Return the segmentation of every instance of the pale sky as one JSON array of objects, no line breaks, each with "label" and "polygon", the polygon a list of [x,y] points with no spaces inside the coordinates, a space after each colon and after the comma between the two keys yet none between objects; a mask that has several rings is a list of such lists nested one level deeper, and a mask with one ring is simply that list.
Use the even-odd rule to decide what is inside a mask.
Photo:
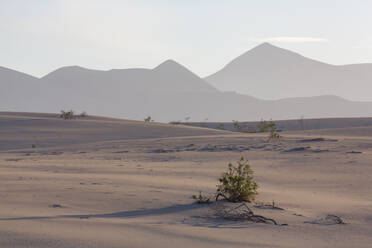
[{"label": "pale sky", "polygon": [[0,0],[0,65],[40,77],[62,66],[75,65],[96,69],[126,68],[139,67],[152,68],[167,59],[173,59],[187,67],[200,76],[206,76],[220,69],[231,60],[264,41],[268,41],[272,44],[298,52],[305,56],[333,64],[343,64],[372,62],[372,1],[362,0],[302,0],[258,0],[254,1],[244,0],[138,0],[134,1],[104,0]]}]

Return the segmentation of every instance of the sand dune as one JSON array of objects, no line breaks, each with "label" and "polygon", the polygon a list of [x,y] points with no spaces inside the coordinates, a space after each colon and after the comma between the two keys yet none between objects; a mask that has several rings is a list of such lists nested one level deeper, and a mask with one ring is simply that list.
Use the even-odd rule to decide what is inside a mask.
[{"label": "sand dune", "polygon": [[365,138],[372,137],[372,127],[368,126],[370,127],[364,127],[344,128],[324,129],[315,130],[302,132],[294,132],[292,133],[306,134],[308,133],[312,135],[327,136],[344,136],[349,137],[347,136],[354,137],[358,137]]},{"label": "sand dune", "polygon": [[[267,143],[266,134],[239,134],[205,129],[95,117],[66,121],[47,114],[2,113],[0,120],[1,130],[0,173],[0,247],[176,247],[370,247],[372,227],[372,200],[370,192],[372,184],[369,176],[372,172],[369,164],[372,154],[371,138],[358,136],[369,133],[370,128],[354,128],[330,131],[283,132],[281,141]],[[268,203],[274,202],[284,210],[254,208],[255,212],[272,218],[289,226],[222,220],[213,216],[212,206],[195,204],[191,196],[201,190],[208,195],[214,195],[217,179],[228,163],[238,160],[242,155],[248,158],[260,187],[257,201]],[[342,225],[321,221],[330,213],[339,216],[348,224]],[[33,149],[27,144],[36,138],[40,144]],[[351,133],[358,133],[357,137],[347,136]]]},{"label": "sand dune", "polygon": [[96,117],[94,116],[82,117],[71,120],[64,120],[60,118],[55,114],[21,113],[11,112],[0,112],[0,150],[16,149],[23,148],[31,148],[34,143],[38,147],[49,147],[102,141],[109,140],[113,140],[174,137],[183,136],[211,135],[216,134],[223,134],[227,132],[215,130],[195,127],[190,127],[157,123],[146,123],[143,121],[133,121],[110,118]]},{"label": "sand dune", "polygon": [[[327,129],[338,129],[345,128],[348,130],[357,130],[348,128],[365,127],[372,127],[372,118],[365,117],[367,118],[332,118],[310,119],[306,119],[302,118],[289,120],[273,120],[275,123],[278,130],[285,131],[302,131],[306,130]],[[189,126],[204,127],[221,130],[238,131],[257,132],[262,121],[248,122],[241,121],[237,123],[239,125],[240,129],[232,122],[195,122],[183,123]],[[365,135],[369,135],[366,131]],[[268,122],[271,120],[265,120]]]}]

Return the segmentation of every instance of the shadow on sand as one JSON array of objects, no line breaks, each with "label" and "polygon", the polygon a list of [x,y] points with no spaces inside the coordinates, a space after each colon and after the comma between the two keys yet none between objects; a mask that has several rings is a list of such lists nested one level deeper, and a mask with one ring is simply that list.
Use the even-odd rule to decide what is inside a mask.
[{"label": "shadow on sand", "polygon": [[206,207],[206,204],[199,204],[194,203],[190,204],[179,204],[161,208],[146,209],[126,211],[102,214],[75,215],[68,215],[46,216],[36,216],[22,217],[4,218],[0,218],[0,221],[21,220],[29,220],[50,219],[73,218],[85,219],[90,218],[132,218],[149,216],[153,216],[170,214],[187,211]]}]

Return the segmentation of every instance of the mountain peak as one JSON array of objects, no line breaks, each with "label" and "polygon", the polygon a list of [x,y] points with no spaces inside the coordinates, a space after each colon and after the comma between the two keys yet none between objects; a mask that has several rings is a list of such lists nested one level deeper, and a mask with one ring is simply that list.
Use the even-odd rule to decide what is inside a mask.
[{"label": "mountain peak", "polygon": [[175,73],[175,72],[183,74],[188,74],[196,76],[196,75],[184,66],[173,60],[169,59],[168,59],[153,69],[154,71],[162,73]]},{"label": "mountain peak", "polygon": [[253,48],[252,50],[260,48],[260,49],[265,48],[280,48],[278,47],[277,47],[268,42],[263,42],[265,43],[262,43]]},{"label": "mountain peak", "polygon": [[173,88],[176,84],[180,91],[200,91],[213,92],[217,92],[217,89],[216,89],[207,83],[194,73],[184,66],[173,60],[170,59],[165,61],[156,67],[152,70],[154,73],[154,77],[158,78],[161,81],[165,81],[172,82]]},{"label": "mountain peak", "polygon": [[55,77],[72,75],[79,74],[83,72],[96,71],[94,70],[85,68],[80,66],[74,65],[72,66],[64,66],[57,69],[49,73],[43,77],[42,78],[42,79],[46,79]]},{"label": "mountain peak", "polygon": [[75,65],[71,65],[73,66],[64,66],[57,69],[54,71],[78,71],[89,70],[89,69],[79,66]]},{"label": "mountain peak", "polygon": [[295,52],[282,48],[273,45],[267,42],[265,42],[249,50],[233,60],[228,64],[227,64],[223,70],[227,68],[238,68],[238,70],[243,70],[248,67],[253,66],[266,66],[271,65],[275,66],[284,64],[291,64],[291,65],[299,63],[306,63],[314,61],[307,58]]},{"label": "mountain peak", "polygon": [[155,66],[154,70],[158,70],[164,68],[170,69],[175,68],[186,68],[177,62],[171,59],[167,59],[169,60],[166,60],[160,64],[156,67]]},{"label": "mountain peak", "polygon": [[[286,49],[275,46],[270,43],[266,42],[263,43],[253,48],[245,53],[246,54],[258,53],[262,53],[263,55],[274,54],[289,55],[293,55],[300,56],[300,55],[296,53]],[[244,57],[244,54],[243,55]]]}]

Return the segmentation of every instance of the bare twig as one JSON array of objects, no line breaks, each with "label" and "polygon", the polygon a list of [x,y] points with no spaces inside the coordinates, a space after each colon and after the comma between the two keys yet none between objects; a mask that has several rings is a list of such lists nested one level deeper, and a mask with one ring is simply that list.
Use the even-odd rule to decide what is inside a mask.
[{"label": "bare twig", "polygon": [[[242,203],[237,206],[229,209],[224,208],[220,210],[223,212],[219,214],[222,218],[233,220],[244,220],[251,221],[257,223],[271,223],[275,225],[280,225],[273,219],[269,218],[259,215],[254,214],[254,213],[250,207],[245,203]],[[226,198],[222,193],[220,196]],[[285,225],[287,224],[283,224],[281,225]]]}]

